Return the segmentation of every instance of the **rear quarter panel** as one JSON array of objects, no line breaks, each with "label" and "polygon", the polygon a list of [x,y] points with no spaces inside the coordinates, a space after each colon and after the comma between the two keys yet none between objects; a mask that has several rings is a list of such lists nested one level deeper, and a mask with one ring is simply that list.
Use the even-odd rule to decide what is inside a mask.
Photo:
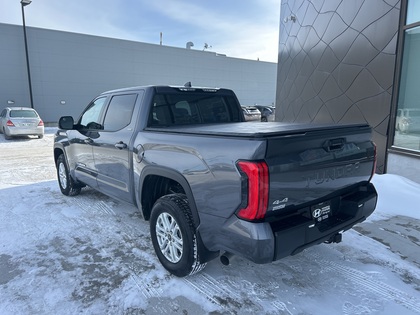
[{"label": "rear quarter panel", "polygon": [[240,159],[263,159],[265,151],[265,142],[261,141],[220,137],[149,132],[140,132],[135,142],[134,147],[142,145],[144,153],[141,163],[135,162],[134,167],[135,177],[140,178],[143,169],[149,166],[157,166],[174,170],[183,176],[188,182],[194,197],[197,208],[200,213],[207,213],[218,217],[227,218],[235,212],[241,202],[241,179],[236,167],[236,161]]}]

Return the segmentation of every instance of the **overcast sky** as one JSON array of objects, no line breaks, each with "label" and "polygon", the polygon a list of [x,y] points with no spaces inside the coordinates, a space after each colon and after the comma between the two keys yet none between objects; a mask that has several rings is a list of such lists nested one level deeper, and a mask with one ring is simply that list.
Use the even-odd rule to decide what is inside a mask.
[{"label": "overcast sky", "polygon": [[[31,4],[25,7],[25,18],[27,26],[51,29],[138,41],[148,43],[159,44],[161,31],[163,35],[163,45],[179,47],[185,47],[187,42],[194,42],[192,49],[203,50],[205,43],[212,47],[207,50],[223,54],[232,57],[277,62],[280,13],[280,0],[197,0],[193,1],[179,0],[107,0],[97,1],[75,0],[62,1],[52,0],[33,0]],[[22,25],[22,18],[20,0],[0,0],[0,23]]]}]

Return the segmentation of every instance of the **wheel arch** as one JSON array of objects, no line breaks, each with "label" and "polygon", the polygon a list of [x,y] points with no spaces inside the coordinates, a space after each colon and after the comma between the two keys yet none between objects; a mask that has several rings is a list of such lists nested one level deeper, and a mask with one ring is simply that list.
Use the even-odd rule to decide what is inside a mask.
[{"label": "wheel arch", "polygon": [[69,173],[75,182],[75,183],[79,183],[79,184],[84,186],[85,184],[77,180],[74,173],[74,170],[71,169],[67,154],[66,149],[65,151],[65,146],[60,143],[61,144],[56,143],[54,146],[53,150],[54,160],[55,165],[57,165],[57,161],[59,156],[62,154],[64,155],[64,159],[66,164],[69,169]]},{"label": "wheel arch", "polygon": [[[184,193],[188,199],[195,227],[198,227],[200,223],[198,212],[194,197],[190,186],[186,178],[176,170],[160,166],[147,166],[142,172],[140,179],[140,183],[139,187],[141,188],[138,194],[138,201],[140,202],[144,219],[149,220],[152,208],[157,199],[167,194],[171,194],[175,192]],[[181,191],[177,190],[181,187]],[[175,189],[175,191],[171,190]]]},{"label": "wheel arch", "polygon": [[64,149],[60,147],[54,146],[53,155],[54,153],[54,160],[55,164],[57,164],[57,160],[60,155],[63,154],[66,158],[67,161],[66,153],[65,155],[65,151]]}]

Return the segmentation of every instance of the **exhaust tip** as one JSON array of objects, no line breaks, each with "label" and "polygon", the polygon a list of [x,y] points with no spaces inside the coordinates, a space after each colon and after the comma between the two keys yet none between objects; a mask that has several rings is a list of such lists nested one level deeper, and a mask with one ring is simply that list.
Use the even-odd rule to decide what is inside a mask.
[{"label": "exhaust tip", "polygon": [[220,256],[220,260],[223,265],[228,266],[230,263],[230,259],[232,258],[233,254],[228,252],[226,252]]}]

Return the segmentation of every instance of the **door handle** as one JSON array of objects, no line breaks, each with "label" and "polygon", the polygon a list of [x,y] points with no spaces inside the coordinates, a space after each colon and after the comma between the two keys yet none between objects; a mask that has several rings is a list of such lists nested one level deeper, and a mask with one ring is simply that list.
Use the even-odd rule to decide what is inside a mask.
[{"label": "door handle", "polygon": [[324,146],[324,149],[328,152],[332,152],[341,150],[344,146],[346,141],[345,140],[344,138],[336,138],[338,139],[333,139],[326,142]]},{"label": "door handle", "polygon": [[115,146],[116,148],[121,150],[127,148],[127,145],[122,141],[120,141],[116,143]]}]

